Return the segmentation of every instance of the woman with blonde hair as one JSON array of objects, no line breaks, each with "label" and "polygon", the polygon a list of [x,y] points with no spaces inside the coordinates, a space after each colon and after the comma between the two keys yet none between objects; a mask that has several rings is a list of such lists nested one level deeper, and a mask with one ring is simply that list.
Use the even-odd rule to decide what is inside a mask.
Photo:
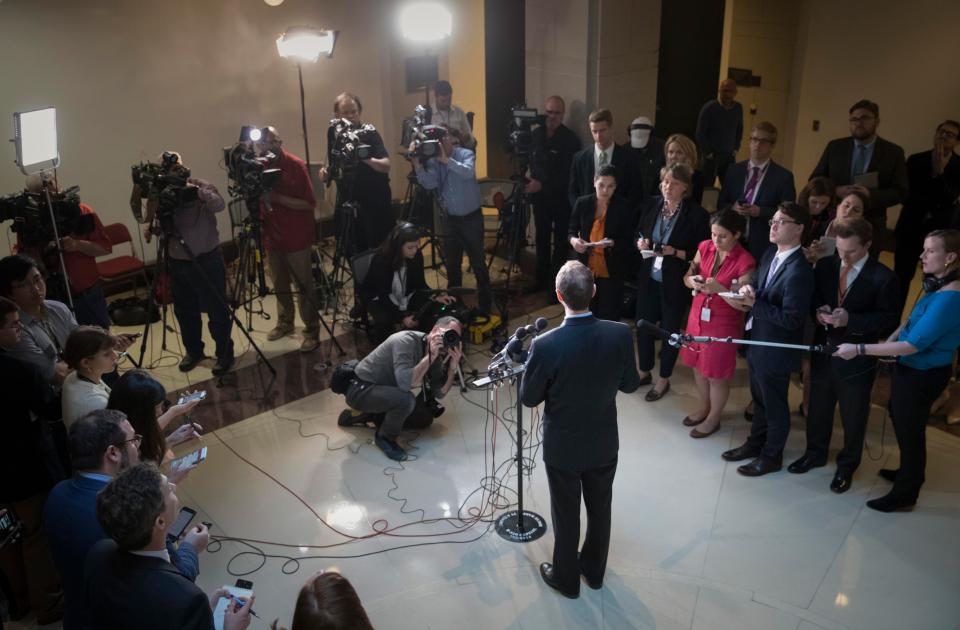
[{"label": "woman with blonde hair", "polygon": [[693,140],[682,134],[674,134],[668,137],[664,145],[666,167],[676,163],[682,163],[689,167],[692,172],[689,196],[698,205],[702,205],[702,201],[705,184],[705,180],[703,172],[697,169],[698,159],[697,146]]}]

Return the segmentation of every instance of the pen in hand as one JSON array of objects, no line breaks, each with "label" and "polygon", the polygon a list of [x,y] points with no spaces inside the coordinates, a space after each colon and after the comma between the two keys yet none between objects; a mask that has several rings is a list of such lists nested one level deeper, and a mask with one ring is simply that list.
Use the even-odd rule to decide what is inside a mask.
[{"label": "pen in hand", "polygon": [[[227,598],[237,603],[241,607],[245,605],[246,601],[228,592],[225,595]],[[258,619],[261,617],[251,608],[249,611],[252,616]]]}]

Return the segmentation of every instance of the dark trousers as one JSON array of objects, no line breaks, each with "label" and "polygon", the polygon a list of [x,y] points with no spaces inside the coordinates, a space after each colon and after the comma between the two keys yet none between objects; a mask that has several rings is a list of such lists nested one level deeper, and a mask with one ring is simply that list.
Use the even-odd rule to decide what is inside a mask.
[{"label": "dark trousers", "polygon": [[378,432],[390,439],[396,439],[403,429],[420,429],[428,427],[433,421],[433,416],[422,401],[422,397],[415,396],[412,392],[402,390],[396,386],[376,385],[355,379],[348,388],[346,394],[346,402],[352,408],[365,413],[376,414],[383,414],[382,419],[377,418]]},{"label": "dark trousers", "polygon": [[789,373],[772,373],[757,369],[750,359],[751,353],[749,349],[747,353],[750,375],[750,384],[754,414],[747,443],[751,447],[761,449],[761,455],[778,462],[782,461],[782,454],[790,429],[790,412],[788,399]]},{"label": "dark trousers", "polygon": [[826,462],[834,424],[834,411],[838,404],[843,428],[843,447],[837,455],[837,471],[852,474],[860,464],[870,408],[871,393],[876,373],[876,358],[858,357],[848,361],[818,353],[812,356],[811,391],[806,432],[807,440],[806,454],[816,462]]},{"label": "dark trousers", "polygon": [[624,281],[610,278],[595,278],[597,290],[591,304],[591,309],[596,317],[600,319],[615,321],[620,321],[623,308],[623,295]]},{"label": "dark trousers", "polygon": [[[602,582],[605,571],[609,546],[611,522],[612,490],[617,464],[616,458],[611,464],[579,472],[561,469],[547,464],[546,470],[551,499],[551,513],[555,541],[552,561],[555,577],[563,590],[570,592],[579,592],[579,577],[581,573],[591,582]],[[580,537],[580,510],[581,492],[587,513],[587,529],[578,564],[577,549]]]},{"label": "dark trousers", "polygon": [[99,281],[85,291],[73,295],[73,301],[77,323],[81,325],[93,325],[108,329],[111,324],[107,304],[103,290],[102,283]]},{"label": "dark trousers", "polygon": [[723,182],[727,169],[735,162],[735,154],[723,154],[715,153],[712,158],[708,158],[704,157],[701,162],[701,169],[704,175],[704,185],[710,187],[715,186],[715,180],[718,176],[721,183]]},{"label": "dark trousers", "polygon": [[484,251],[484,234],[482,213],[479,209],[464,216],[446,215],[444,220],[443,243],[443,254],[447,268],[448,287],[462,287],[462,258],[465,249],[476,279],[478,291],[478,304],[481,311],[489,312],[492,305],[490,282]]},{"label": "dark trousers", "polygon": [[195,262],[168,258],[174,301],[174,312],[179,324],[185,349],[191,356],[200,357],[204,355],[204,344],[202,340],[201,312],[208,312],[208,329],[216,344],[216,358],[224,360],[233,360],[233,345],[231,337],[232,318],[226,307],[226,284],[225,269],[221,251],[217,249],[197,256]]},{"label": "dark trousers", "polygon": [[23,527],[21,540],[17,544],[8,546],[0,552],[0,571],[6,578],[11,591],[11,605],[20,608],[27,606],[40,613],[48,612],[56,607],[62,599],[59,576],[50,554],[48,540],[42,528],[42,515],[48,492],[45,491],[20,501],[1,505],[13,512],[21,522]]},{"label": "dark trousers", "polygon": [[[662,283],[649,279],[646,295],[637,299],[637,319],[644,319],[671,332],[679,332],[687,305],[685,301],[679,304],[669,303],[663,299]],[[640,371],[649,372],[653,369],[655,361],[654,337],[638,327],[637,332],[638,364]],[[660,353],[660,378],[670,378],[680,350],[662,341]]]},{"label": "dark trousers", "polygon": [[949,365],[920,371],[897,363],[893,371],[891,387],[890,415],[900,451],[900,468],[890,494],[910,500],[915,501],[925,480],[926,450],[926,426],[932,405],[948,383],[953,367]]},{"label": "dark trousers", "polygon": [[569,227],[570,208],[566,199],[547,200],[534,204],[536,257],[537,257],[536,280],[538,285],[552,286],[557,273],[567,259],[569,251],[568,231]]}]

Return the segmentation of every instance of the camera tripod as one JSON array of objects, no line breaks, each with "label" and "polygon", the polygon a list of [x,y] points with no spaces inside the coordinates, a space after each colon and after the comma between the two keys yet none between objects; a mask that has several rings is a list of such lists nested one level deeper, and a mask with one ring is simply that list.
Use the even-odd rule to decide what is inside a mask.
[{"label": "camera tripod", "polygon": [[526,241],[526,233],[530,215],[530,200],[528,195],[523,192],[524,181],[513,177],[513,189],[510,195],[504,203],[504,208],[510,207],[509,215],[501,208],[500,213],[500,226],[497,233],[492,253],[488,263],[488,272],[490,272],[499,246],[503,243],[507,248],[506,275],[505,284],[499,292],[502,297],[496,303],[500,311],[501,319],[504,331],[508,328],[508,320],[507,303],[509,299],[514,266],[519,266],[519,254]]},{"label": "camera tripod", "polygon": [[429,269],[446,269],[446,263],[443,250],[437,235],[437,223],[443,221],[442,210],[437,200],[435,191],[426,189],[417,180],[415,171],[412,167],[407,176],[408,184],[404,199],[401,216],[401,220],[419,227],[424,233],[430,246],[431,258]]}]

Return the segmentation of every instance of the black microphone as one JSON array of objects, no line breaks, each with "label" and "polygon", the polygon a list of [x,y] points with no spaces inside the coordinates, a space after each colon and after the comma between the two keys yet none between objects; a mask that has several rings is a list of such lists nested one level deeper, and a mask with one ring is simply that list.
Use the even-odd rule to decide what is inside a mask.
[{"label": "black microphone", "polygon": [[661,328],[646,320],[641,319],[636,322],[638,328],[643,330],[658,339],[670,339],[671,333],[665,329]]},{"label": "black microphone", "polygon": [[538,333],[542,331],[547,328],[548,324],[548,320],[544,317],[538,317],[534,324],[536,332]]},{"label": "black microphone", "polygon": [[523,350],[523,341],[520,339],[513,339],[506,345],[506,352],[509,357],[517,362],[517,358]]},{"label": "black microphone", "polygon": [[528,330],[529,327],[522,326],[517,328],[512,338],[513,339],[521,340],[533,331]]}]

